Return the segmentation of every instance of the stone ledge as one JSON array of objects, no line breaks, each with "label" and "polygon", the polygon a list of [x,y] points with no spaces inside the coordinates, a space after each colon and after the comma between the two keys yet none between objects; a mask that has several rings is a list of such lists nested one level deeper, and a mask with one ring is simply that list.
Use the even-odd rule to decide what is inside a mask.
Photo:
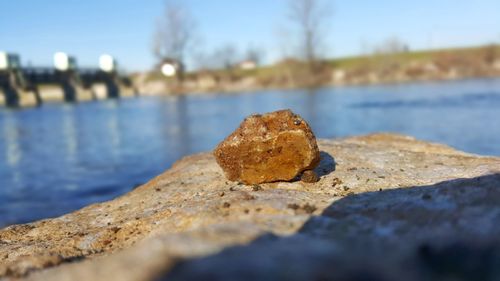
[{"label": "stone ledge", "polygon": [[[162,174],[127,194],[110,201],[91,205],[69,214],[28,224],[11,226],[0,230],[0,277],[19,277],[36,280],[149,280],[165,274],[173,278],[197,278],[208,272],[222,279],[234,279],[237,272],[253,273],[255,278],[280,276],[279,268],[304,264],[293,279],[311,279],[326,270],[330,275],[343,274],[350,268],[341,257],[361,264],[375,262],[378,269],[397,265],[396,261],[427,241],[436,243],[453,239],[489,240],[500,236],[500,158],[479,156],[460,152],[446,146],[419,141],[407,136],[388,134],[375,134],[366,136],[332,140],[319,140],[322,161],[316,170],[321,177],[318,183],[280,182],[249,186],[227,181],[210,153],[202,153],[183,158]],[[338,271],[330,272],[322,264],[338,263]],[[264,258],[269,267],[263,268],[258,257],[276,257],[276,259]],[[384,261],[373,257],[381,254],[388,256]],[[318,259],[317,263],[308,262],[307,257]],[[330,254],[324,254],[324,249],[330,249]],[[224,266],[231,263],[231,269]]]}]

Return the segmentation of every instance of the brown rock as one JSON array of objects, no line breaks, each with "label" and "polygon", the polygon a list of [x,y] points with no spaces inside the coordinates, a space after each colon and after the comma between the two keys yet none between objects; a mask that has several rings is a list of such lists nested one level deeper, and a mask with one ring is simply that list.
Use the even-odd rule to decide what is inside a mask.
[{"label": "brown rock", "polygon": [[249,184],[254,184],[279,181],[290,181],[303,171],[312,169],[319,164],[320,156],[315,137],[306,121],[296,114],[289,110],[281,110],[263,115],[252,115],[246,118],[235,131],[216,147],[214,154],[218,163],[224,171],[227,178],[233,181],[239,181]]}]

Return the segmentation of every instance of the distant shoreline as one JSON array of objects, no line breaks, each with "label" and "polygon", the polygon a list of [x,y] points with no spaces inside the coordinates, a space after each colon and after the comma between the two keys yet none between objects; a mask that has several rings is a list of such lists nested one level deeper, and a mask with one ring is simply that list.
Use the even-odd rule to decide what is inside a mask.
[{"label": "distant shoreline", "polygon": [[248,92],[271,89],[291,89],[315,87],[393,84],[419,82],[444,81],[457,80],[473,78],[493,78],[500,77],[500,46],[491,45],[489,46],[396,53],[344,58],[320,62],[319,69],[312,75],[304,71],[304,63],[291,59],[285,60],[279,63],[250,70],[237,69],[225,70],[210,70],[188,73],[181,87],[175,85],[174,81],[168,79],[155,72],[138,73],[131,76],[141,95],[160,95],[226,93]]}]

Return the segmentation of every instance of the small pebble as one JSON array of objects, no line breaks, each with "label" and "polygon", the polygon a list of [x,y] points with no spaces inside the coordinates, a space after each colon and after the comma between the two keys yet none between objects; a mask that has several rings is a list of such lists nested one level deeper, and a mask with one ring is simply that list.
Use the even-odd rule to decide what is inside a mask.
[{"label": "small pebble", "polygon": [[301,181],[308,183],[314,183],[319,181],[319,178],[315,172],[311,170],[308,170],[304,171],[301,177]]},{"label": "small pebble", "polygon": [[334,178],[332,182],[332,187],[336,187],[334,186],[342,184],[342,180],[341,180],[338,178]]},{"label": "small pebble", "polygon": [[259,185],[253,185],[252,188],[253,191],[258,191],[262,190],[262,187]]}]

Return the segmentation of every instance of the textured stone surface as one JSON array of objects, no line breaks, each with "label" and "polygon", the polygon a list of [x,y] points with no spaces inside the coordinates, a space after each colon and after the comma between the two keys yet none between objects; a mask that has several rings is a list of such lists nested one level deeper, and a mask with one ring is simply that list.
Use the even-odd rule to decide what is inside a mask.
[{"label": "textured stone surface", "polygon": [[8,227],[0,231],[0,277],[22,276],[29,280],[155,280],[162,278],[176,280],[196,279],[255,280],[401,280],[443,280],[458,276],[465,280],[499,280],[500,241],[500,159],[466,154],[442,145],[428,143],[397,135],[377,134],[338,140],[320,140],[321,163],[314,171],[321,177],[317,183],[305,183],[300,181],[245,185],[227,181],[211,153],[204,153],[184,158],[167,171],[144,185],[114,200],[93,205],[61,217]]},{"label": "textured stone surface", "polygon": [[246,118],[235,131],[216,147],[214,154],[217,161],[224,171],[229,180],[243,182],[247,184],[254,184],[284,180],[289,181],[293,179],[303,171],[315,168],[319,162],[319,152],[315,137],[306,121],[289,110],[283,110],[261,115],[252,115]]}]

